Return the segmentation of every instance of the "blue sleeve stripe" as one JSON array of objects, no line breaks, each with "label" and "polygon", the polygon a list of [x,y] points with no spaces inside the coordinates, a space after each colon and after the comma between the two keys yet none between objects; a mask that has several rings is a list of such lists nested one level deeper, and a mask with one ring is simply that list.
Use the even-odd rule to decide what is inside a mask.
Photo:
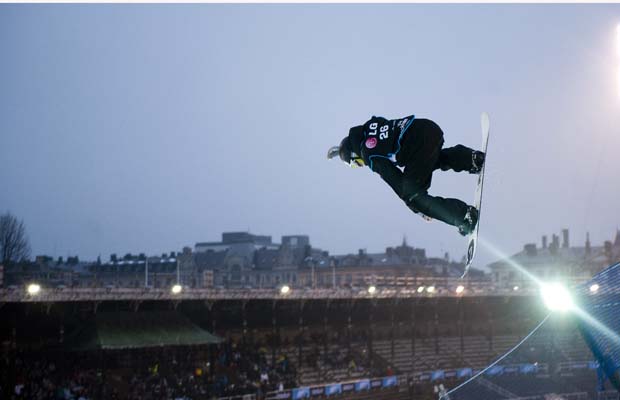
[{"label": "blue sleeve stripe", "polygon": [[407,125],[401,132],[399,135],[397,142],[397,148],[395,152],[389,155],[394,157],[397,155],[401,148],[401,141],[404,136],[405,133],[412,124],[416,116],[412,115],[412,118]]}]

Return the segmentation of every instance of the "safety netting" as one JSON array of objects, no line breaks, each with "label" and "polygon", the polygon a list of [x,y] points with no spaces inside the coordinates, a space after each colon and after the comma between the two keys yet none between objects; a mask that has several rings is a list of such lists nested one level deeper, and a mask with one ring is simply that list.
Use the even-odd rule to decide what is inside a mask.
[{"label": "safety netting", "polygon": [[467,359],[463,358],[464,367],[453,371],[438,371],[435,388],[440,400],[485,400],[498,399],[557,400],[618,399],[620,376],[618,372],[620,365],[620,263],[611,266],[596,275],[589,281],[569,289],[574,304],[567,312],[551,312],[528,334],[516,341],[508,351],[491,363],[482,368],[470,366]]}]

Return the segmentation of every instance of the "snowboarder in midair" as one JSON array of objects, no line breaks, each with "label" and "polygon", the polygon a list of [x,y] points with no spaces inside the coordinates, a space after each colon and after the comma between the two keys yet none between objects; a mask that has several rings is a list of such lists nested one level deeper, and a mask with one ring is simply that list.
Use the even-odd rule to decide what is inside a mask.
[{"label": "snowboarder in midair", "polygon": [[457,172],[466,171],[472,174],[479,174],[485,161],[485,153],[460,145],[448,148],[443,148],[444,141],[442,129],[434,122],[428,119],[416,118],[412,115],[404,118],[392,120],[374,116],[362,125],[352,127],[340,144],[329,149],[328,158],[340,157],[342,161],[352,166],[367,166],[385,181],[414,213],[418,213],[427,219],[436,219],[457,227],[459,232],[464,236],[469,234],[475,229],[478,219],[478,210],[460,200],[428,195],[433,172],[438,169],[445,171],[451,169]]}]

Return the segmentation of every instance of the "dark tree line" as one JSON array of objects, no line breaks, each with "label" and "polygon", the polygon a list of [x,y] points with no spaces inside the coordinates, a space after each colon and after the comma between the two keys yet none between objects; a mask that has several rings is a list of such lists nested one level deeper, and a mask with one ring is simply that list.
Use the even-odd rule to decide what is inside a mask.
[{"label": "dark tree line", "polygon": [[0,264],[7,266],[12,263],[28,259],[30,255],[30,247],[23,221],[19,221],[15,216],[8,212],[0,216]]}]

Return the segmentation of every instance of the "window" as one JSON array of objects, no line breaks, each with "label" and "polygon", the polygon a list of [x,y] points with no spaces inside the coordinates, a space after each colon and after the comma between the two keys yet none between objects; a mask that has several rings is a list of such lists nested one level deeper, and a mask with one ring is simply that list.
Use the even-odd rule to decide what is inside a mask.
[{"label": "window", "polygon": [[236,264],[232,266],[230,270],[231,272],[231,281],[235,281],[237,282],[241,281],[241,266],[237,264]]}]

